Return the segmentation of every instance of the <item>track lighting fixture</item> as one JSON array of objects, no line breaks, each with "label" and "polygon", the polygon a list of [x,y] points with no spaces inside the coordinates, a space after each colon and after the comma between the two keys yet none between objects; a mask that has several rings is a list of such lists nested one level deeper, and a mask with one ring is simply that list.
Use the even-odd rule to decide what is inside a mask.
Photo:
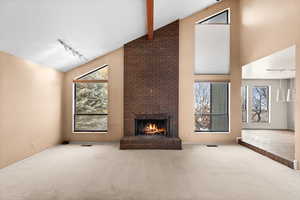
[{"label": "track lighting fixture", "polygon": [[74,56],[79,58],[79,59],[84,61],[88,61],[88,59],[72,47],[64,41],[61,39],[57,39],[57,40],[64,48],[67,52],[69,52]]}]

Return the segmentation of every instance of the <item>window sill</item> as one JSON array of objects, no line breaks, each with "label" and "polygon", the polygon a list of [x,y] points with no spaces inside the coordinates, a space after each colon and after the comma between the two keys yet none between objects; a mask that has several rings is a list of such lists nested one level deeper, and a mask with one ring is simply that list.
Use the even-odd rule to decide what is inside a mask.
[{"label": "window sill", "polygon": [[80,134],[108,134],[108,132],[72,132],[72,134],[77,134],[75,135]]},{"label": "window sill", "polygon": [[217,135],[222,134],[230,134],[230,132],[194,132],[195,135],[203,135],[203,134],[207,135],[210,134],[208,135],[215,134]]}]

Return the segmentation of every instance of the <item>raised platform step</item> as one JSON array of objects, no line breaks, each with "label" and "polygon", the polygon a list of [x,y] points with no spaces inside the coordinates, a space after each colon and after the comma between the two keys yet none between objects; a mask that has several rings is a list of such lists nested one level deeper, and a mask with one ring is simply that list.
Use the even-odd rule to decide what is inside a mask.
[{"label": "raised platform step", "polygon": [[287,166],[288,167],[292,169],[294,169],[294,165],[293,161],[288,160],[272,153],[255,146],[246,142],[245,142],[241,139],[239,139],[237,143],[248,148],[256,152],[269,158],[282,164]]},{"label": "raised platform step", "polygon": [[173,150],[181,150],[182,148],[182,143],[180,138],[176,137],[155,136],[126,136],[121,139],[120,144],[120,148],[121,150],[134,149],[154,149]]}]

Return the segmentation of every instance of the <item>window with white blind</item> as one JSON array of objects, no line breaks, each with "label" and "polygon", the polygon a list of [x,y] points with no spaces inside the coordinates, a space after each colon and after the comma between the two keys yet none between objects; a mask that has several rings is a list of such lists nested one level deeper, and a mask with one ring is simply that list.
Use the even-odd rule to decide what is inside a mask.
[{"label": "window with white blind", "polygon": [[195,24],[195,67],[194,74],[230,74],[230,24],[229,19],[230,13],[228,9],[222,12],[205,19]]}]

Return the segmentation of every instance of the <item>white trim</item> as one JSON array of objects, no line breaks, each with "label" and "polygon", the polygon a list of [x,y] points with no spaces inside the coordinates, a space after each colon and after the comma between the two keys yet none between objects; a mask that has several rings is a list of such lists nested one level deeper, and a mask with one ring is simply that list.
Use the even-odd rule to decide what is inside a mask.
[{"label": "white trim", "polygon": [[296,160],[294,160],[293,163],[293,167],[295,170],[299,170],[299,162]]},{"label": "white trim", "polygon": [[[247,116],[247,122],[243,122],[243,125],[250,124],[270,124],[271,122],[271,85],[266,85],[268,84],[262,85],[264,84],[259,85],[255,84],[256,85],[245,85],[243,86],[247,86],[251,92],[251,96],[249,95],[250,93],[250,91],[247,97],[248,101],[247,108],[248,111]],[[253,89],[256,88],[267,88],[268,90],[268,121],[264,122],[259,122],[249,121],[250,117],[252,113],[253,101]],[[251,101],[251,105],[250,103]]]},{"label": "white trim", "polygon": [[221,13],[227,10],[228,10],[228,25],[232,24],[231,23],[231,9],[229,8],[225,8],[227,9],[224,9],[209,16],[201,19],[196,22],[195,23],[195,24],[200,25],[201,25],[200,23],[214,16],[216,16]]},{"label": "white trim", "polygon": [[108,131],[102,132],[76,132],[72,131],[72,134],[77,134],[75,135],[82,134],[99,134],[104,135],[109,134]]},{"label": "white trim", "polygon": [[[245,87],[243,88],[246,88],[246,94],[245,92],[246,98],[246,121],[242,121],[242,124],[247,124],[249,121],[249,107],[248,109],[249,105],[249,86],[247,85],[243,85],[242,83],[241,88]],[[243,102],[243,97],[241,96],[242,104]]]},{"label": "white trim", "polygon": [[[101,132],[76,132],[75,129],[75,123],[74,119],[75,111],[75,100],[74,102],[75,96],[75,84],[76,83],[72,82],[72,116],[71,114],[72,122],[72,134],[106,134],[110,134],[108,133],[109,125],[109,116],[107,113],[107,131]],[[99,67],[96,67],[96,68],[79,76],[75,77],[76,78],[72,80],[76,80],[83,77],[88,74],[94,71],[96,71],[102,68],[107,67],[108,67],[108,75],[107,84],[108,82],[109,84],[110,75],[110,65],[106,64],[103,65]],[[108,89],[107,87],[108,93],[108,112],[109,114],[110,106],[109,89],[109,85],[108,83]]]},{"label": "white trim", "polygon": [[[218,134],[228,134],[232,133],[230,131],[228,132],[198,132],[194,131],[194,134],[197,135],[206,135],[215,134],[213,135]],[[230,124],[229,125],[230,127]]]},{"label": "white trim", "polygon": [[[226,82],[228,85],[228,103],[227,101],[228,107],[228,131],[224,132],[217,132],[219,131],[213,132],[208,132],[200,131],[198,132],[194,130],[193,133],[194,135],[198,135],[199,136],[205,134],[205,135],[218,134],[231,134],[231,82],[227,80],[228,81],[223,81]],[[202,81],[205,82],[223,82],[221,81]],[[194,104],[195,102],[195,93],[194,95]],[[195,113],[195,106],[193,109]],[[195,80],[194,83],[198,81],[196,80]]]}]

